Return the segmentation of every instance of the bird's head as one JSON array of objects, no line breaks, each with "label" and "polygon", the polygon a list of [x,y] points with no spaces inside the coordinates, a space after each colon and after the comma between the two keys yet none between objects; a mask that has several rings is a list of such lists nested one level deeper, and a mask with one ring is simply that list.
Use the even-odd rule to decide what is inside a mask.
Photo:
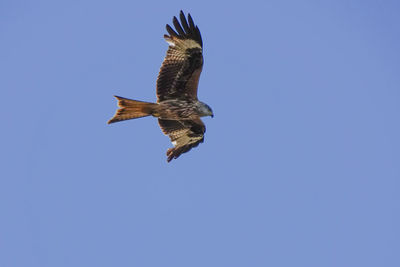
[{"label": "bird's head", "polygon": [[200,103],[200,112],[202,117],[205,116],[209,116],[214,117],[213,111],[212,111],[211,107],[206,104],[202,102],[198,102]]}]

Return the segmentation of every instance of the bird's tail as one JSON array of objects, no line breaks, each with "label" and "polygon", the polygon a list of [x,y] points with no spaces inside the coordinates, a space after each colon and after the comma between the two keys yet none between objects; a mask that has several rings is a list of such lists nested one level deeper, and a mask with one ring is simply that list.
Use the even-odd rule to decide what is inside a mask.
[{"label": "bird's tail", "polygon": [[143,117],[149,116],[154,114],[158,106],[157,104],[153,103],[138,101],[125,98],[117,96],[115,96],[117,99],[119,108],[113,118],[108,121],[108,124],[125,120],[133,119]]}]

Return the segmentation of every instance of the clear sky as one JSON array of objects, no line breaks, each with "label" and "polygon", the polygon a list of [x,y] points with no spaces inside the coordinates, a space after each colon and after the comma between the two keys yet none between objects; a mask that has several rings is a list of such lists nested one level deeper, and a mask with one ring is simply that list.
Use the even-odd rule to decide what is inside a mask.
[{"label": "clear sky", "polygon": [[[290,267],[400,266],[400,74],[400,3],[396,1],[143,1],[5,1],[0,3],[0,107],[2,122],[0,160],[0,267],[124,266],[227,267],[259,266]],[[216,117],[204,119],[207,129],[204,143],[168,164],[164,153],[172,144],[161,132],[154,117],[107,125],[116,108],[114,94],[145,101],[155,101],[155,81],[167,47],[163,37],[165,26],[181,9],[191,13],[203,36],[205,62],[199,88],[199,98],[213,108]]]}]

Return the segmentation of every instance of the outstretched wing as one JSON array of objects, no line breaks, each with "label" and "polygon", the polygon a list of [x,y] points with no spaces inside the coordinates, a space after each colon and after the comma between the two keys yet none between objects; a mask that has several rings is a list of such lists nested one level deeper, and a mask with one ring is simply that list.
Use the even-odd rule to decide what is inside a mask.
[{"label": "outstretched wing", "polygon": [[202,49],[202,40],[200,32],[198,28],[194,23],[190,14],[188,14],[188,19],[187,21],[184,14],[181,10],[180,15],[181,24],[175,16],[173,19],[173,25],[175,26],[176,32],[167,23],[166,28],[169,35],[164,35],[164,37],[169,44],[166,56],[162,64],[157,81],[157,94],[158,102],[166,100],[179,98],[184,99],[197,99],[197,90],[199,79],[202,69],[203,62]]},{"label": "outstretched wing", "polygon": [[193,148],[197,146],[204,141],[204,134],[206,130],[205,126],[200,118],[193,120],[169,120],[159,119],[159,124],[164,134],[168,135],[174,147],[167,150],[167,161],[169,162],[173,159],[177,158],[182,154],[187,152]]}]

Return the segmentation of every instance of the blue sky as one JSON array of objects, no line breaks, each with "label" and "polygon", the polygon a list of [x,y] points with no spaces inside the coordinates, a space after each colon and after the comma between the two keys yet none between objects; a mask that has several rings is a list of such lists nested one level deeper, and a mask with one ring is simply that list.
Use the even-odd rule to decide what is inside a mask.
[{"label": "blue sky", "polygon": [[[399,121],[400,109],[400,29],[399,4],[395,1],[205,1],[158,1],[3,1],[0,5],[0,81],[2,118],[0,200],[0,266],[59,266],[230,266],[400,266],[399,195],[400,161]],[[167,165],[165,152],[171,145],[168,138],[162,134],[154,117],[107,125],[116,108],[114,94],[145,101],[155,101],[155,81],[167,47],[163,37],[165,26],[181,9],[191,13],[203,36],[205,62],[199,88],[199,98],[213,108],[216,117],[204,119],[207,129],[204,143]]]}]

